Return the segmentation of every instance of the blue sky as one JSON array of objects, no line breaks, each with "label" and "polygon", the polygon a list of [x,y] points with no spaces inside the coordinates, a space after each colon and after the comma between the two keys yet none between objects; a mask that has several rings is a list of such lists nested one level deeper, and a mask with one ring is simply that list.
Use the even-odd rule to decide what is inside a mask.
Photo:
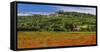
[{"label": "blue sky", "polygon": [[95,8],[83,7],[79,7],[65,6],[61,6],[49,5],[45,5],[31,4],[18,4],[17,8],[18,10],[18,16],[25,16],[35,14],[39,14],[48,15],[56,12],[57,11],[61,10],[71,12],[75,12],[88,13],[96,15],[96,9]]}]

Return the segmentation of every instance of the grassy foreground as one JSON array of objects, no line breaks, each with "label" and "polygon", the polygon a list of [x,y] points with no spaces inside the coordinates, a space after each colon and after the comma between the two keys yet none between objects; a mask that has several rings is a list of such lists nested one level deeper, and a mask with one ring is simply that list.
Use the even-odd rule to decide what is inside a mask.
[{"label": "grassy foreground", "polygon": [[50,47],[65,46],[69,46],[84,45],[91,45],[96,44],[96,33],[94,32],[39,32],[25,31],[22,31],[18,32],[18,49],[25,48],[37,48],[46,47]]}]

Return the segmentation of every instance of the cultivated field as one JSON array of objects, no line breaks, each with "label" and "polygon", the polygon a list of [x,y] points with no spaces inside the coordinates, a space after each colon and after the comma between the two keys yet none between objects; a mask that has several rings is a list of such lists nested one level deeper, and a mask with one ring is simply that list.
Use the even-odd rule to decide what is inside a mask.
[{"label": "cultivated field", "polygon": [[18,34],[18,49],[25,48],[37,48],[46,47],[50,47],[65,46],[69,46],[84,45],[92,45],[96,44],[96,33],[94,32],[41,32],[27,31],[19,31]]}]

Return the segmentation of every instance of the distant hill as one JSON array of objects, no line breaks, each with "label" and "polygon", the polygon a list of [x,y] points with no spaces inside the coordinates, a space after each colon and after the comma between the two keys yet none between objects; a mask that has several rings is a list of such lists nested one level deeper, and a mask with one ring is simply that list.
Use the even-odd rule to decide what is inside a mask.
[{"label": "distant hill", "polygon": [[66,32],[73,31],[95,31],[96,29],[96,16],[91,14],[82,13],[76,12],[64,12],[60,11],[58,12],[54,13],[56,14],[46,15],[35,15],[37,14],[30,16],[18,16],[18,20],[16,21],[18,21],[17,26],[18,24],[17,29],[20,31],[68,31]]}]

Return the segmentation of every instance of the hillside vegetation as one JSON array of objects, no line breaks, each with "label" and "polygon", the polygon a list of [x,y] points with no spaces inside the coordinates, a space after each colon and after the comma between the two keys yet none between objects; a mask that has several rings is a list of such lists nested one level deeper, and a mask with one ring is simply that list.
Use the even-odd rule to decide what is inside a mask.
[{"label": "hillside vegetation", "polygon": [[38,32],[47,31],[52,31],[59,32],[57,31],[61,32],[59,31],[63,32],[61,31],[65,32],[63,31],[70,32],[77,31],[80,32],[84,31],[83,32],[85,31],[88,32],[92,32],[96,31],[96,16],[94,15],[82,13],[74,12],[67,12],[59,11],[54,14],[46,15],[35,15],[37,14],[30,16],[18,16],[17,21],[17,27],[18,31],[40,31]]}]

